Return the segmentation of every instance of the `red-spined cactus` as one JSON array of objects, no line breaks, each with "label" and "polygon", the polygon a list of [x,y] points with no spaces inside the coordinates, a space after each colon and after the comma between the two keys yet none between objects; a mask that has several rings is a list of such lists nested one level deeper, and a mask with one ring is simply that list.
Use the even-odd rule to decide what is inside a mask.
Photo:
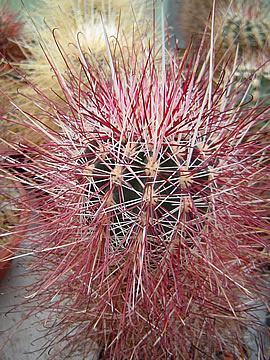
[{"label": "red-spined cactus", "polygon": [[42,134],[44,141],[38,147],[29,141],[16,147],[27,154],[24,165],[9,157],[2,160],[2,169],[8,168],[28,186],[30,199],[27,204],[35,212],[31,220],[33,226],[29,239],[30,247],[38,259],[33,265],[42,277],[29,291],[29,297],[39,299],[40,308],[51,308],[46,325],[53,322],[52,335],[72,354],[79,350],[82,357],[97,346],[102,359],[205,359],[217,357],[219,352],[228,353],[240,359],[245,353],[244,330],[252,323],[256,327],[256,321],[249,312],[248,300],[259,299],[264,302],[264,288],[257,269],[269,260],[269,225],[266,219],[267,211],[264,195],[267,189],[267,131],[249,132],[255,123],[264,122],[267,116],[265,107],[249,108],[244,97],[244,87],[233,87],[233,76],[212,88],[207,66],[196,76],[198,63],[186,65],[173,57],[167,66],[160,66],[152,49],[148,51],[142,46],[146,54],[139,60],[133,52],[124,67],[112,61],[112,82],[100,70],[83,60],[80,73],[68,66],[69,76],[64,77],[54,69],[56,78],[65,95],[60,101],[50,100],[50,93],[37,92],[35,102],[44,113],[42,117],[55,121],[60,131],[43,126],[39,119],[22,110],[21,122]]}]

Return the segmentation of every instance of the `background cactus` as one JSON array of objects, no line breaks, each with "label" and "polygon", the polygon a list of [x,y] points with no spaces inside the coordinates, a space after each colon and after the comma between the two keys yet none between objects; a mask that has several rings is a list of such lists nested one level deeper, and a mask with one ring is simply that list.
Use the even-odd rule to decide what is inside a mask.
[{"label": "background cactus", "polygon": [[[18,19],[20,13],[13,12],[8,9],[7,5],[0,5],[0,35],[1,33],[0,48],[1,70],[3,72],[3,63],[4,59],[11,61],[19,61],[25,58],[25,57],[21,50],[16,43],[20,38],[22,31],[23,26],[23,22]],[[5,65],[8,66],[8,64]]]},{"label": "background cactus", "polygon": [[255,102],[269,98],[270,84],[269,62],[270,48],[270,42],[269,31],[270,29],[269,4],[260,2],[255,5],[250,1],[241,1],[239,0],[234,2],[233,6],[231,7],[222,23],[221,39],[223,46],[228,47],[233,45],[238,46],[240,57],[239,76],[243,78],[249,77],[256,72],[251,89],[251,93]]},{"label": "background cactus", "polygon": [[[14,92],[18,85],[18,79],[14,78],[14,72],[12,76],[12,66],[17,66],[26,56],[22,49],[18,46],[17,42],[23,37],[23,30],[24,24],[18,13],[13,11],[8,8],[7,4],[3,5],[0,5],[0,75],[0,86],[1,90],[9,93]],[[9,103],[5,98],[6,97],[1,96],[0,101],[0,115],[2,115],[9,111],[11,107]],[[1,131],[3,134],[3,122],[0,126]]]},{"label": "background cactus", "polygon": [[265,51],[269,53],[269,31],[270,25],[268,11],[267,13],[268,7],[263,5],[261,1],[255,6],[252,2],[239,0],[234,2],[232,7],[229,10],[224,22],[222,29],[222,36],[224,39],[224,46],[230,46],[233,42],[237,43],[242,52],[245,50],[250,51],[255,50],[256,52],[261,51]]},{"label": "background cactus", "polygon": [[[267,99],[270,87],[269,78],[269,57],[270,53],[269,34],[270,23],[269,12],[269,1],[263,1],[255,2],[249,1],[235,0],[231,2],[224,0],[217,0],[215,3],[215,37],[216,35],[215,49],[216,65],[221,60],[219,59],[231,62],[231,69],[233,66],[236,50],[239,51],[238,63],[239,62],[238,73],[239,79],[254,77],[250,93],[253,97],[255,102]],[[195,49],[199,48],[205,28],[208,27],[208,31],[206,34],[206,41],[208,41],[210,36],[211,20],[211,13],[213,4],[212,0],[197,1],[197,0],[188,1],[184,0],[175,5],[175,14],[173,18],[173,27],[178,35],[182,47],[186,48],[190,40]],[[219,70],[222,71],[222,63]]]}]

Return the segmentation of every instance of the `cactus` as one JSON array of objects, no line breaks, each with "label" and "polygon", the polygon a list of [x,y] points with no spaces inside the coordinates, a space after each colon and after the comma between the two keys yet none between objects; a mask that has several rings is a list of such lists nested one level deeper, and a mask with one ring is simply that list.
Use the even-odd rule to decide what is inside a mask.
[{"label": "cactus", "polygon": [[224,20],[218,20],[222,22],[222,27],[221,40],[224,47],[229,47],[233,44],[238,46],[241,57],[241,63],[239,67],[239,76],[249,77],[260,67],[256,74],[254,81],[252,94],[254,97],[255,102],[264,99],[268,91],[267,88],[265,94],[265,81],[269,79],[269,66],[270,44],[270,39],[269,35],[270,29],[269,5],[261,3],[263,2],[256,3],[256,6],[249,1],[245,2],[238,0],[230,10]]},{"label": "cactus", "polygon": [[[5,60],[12,61],[20,61],[25,58],[24,54],[16,43],[21,37],[22,32],[24,24],[21,20],[18,19],[19,13],[14,12],[8,9],[7,5],[3,6],[1,4],[0,9],[0,32],[1,36],[0,43],[0,52],[1,66],[0,71],[4,71]],[[7,63],[5,67],[8,67]]]},{"label": "cactus", "polygon": [[[269,76],[269,70],[270,40],[269,36],[270,30],[269,3],[260,1],[256,2],[256,5],[251,1],[236,0],[232,2],[225,0],[217,0],[215,3],[215,49],[216,65],[221,60],[220,67],[220,71],[224,70],[222,64],[225,60],[230,63],[231,70],[233,69],[236,50],[239,51],[239,60],[237,75],[240,81],[253,77],[250,93],[255,104],[263,100],[267,100],[270,89]],[[180,40],[184,41],[186,48],[190,40],[195,49],[199,48],[205,28],[207,27],[206,38],[204,41],[209,41],[211,24],[211,12],[214,2],[210,0],[198,1],[195,0],[189,1],[184,0],[176,6],[176,13],[174,21],[174,27],[176,32],[180,32]]]},{"label": "cactus", "polygon": [[241,52],[245,51],[265,51],[269,54],[269,43],[270,39],[269,35],[270,25],[269,16],[267,12],[268,8],[269,7],[263,6],[261,2],[257,3],[256,6],[249,1],[245,2],[238,0],[230,9],[226,17],[222,27],[222,36],[225,47],[229,47],[234,41],[239,47]]},{"label": "cactus", "polygon": [[[169,54],[169,64],[161,63],[152,48],[146,49],[142,43],[139,50],[135,43],[128,53],[132,56],[120,62],[109,52],[111,68],[111,80],[94,64],[85,57],[79,58],[80,72],[73,66],[67,66],[65,77],[53,64],[54,78],[64,96],[58,99],[32,85],[36,94],[34,102],[43,115],[39,118],[18,106],[20,113],[17,120],[43,137],[42,143],[38,146],[27,140],[12,147],[27,155],[23,166],[9,157],[1,159],[1,170],[20,179],[29,189],[29,198],[26,205],[34,211],[28,241],[30,249],[37,255],[31,266],[41,275],[41,279],[29,290],[28,299],[37,299],[40,305],[38,311],[50,307],[46,327],[51,323],[52,345],[62,342],[66,356],[79,352],[81,357],[96,349],[102,359],[204,359],[217,357],[220,352],[241,358],[246,351],[243,331],[252,323],[256,328],[256,320],[249,311],[248,300],[259,299],[265,303],[264,292],[260,280],[259,268],[269,260],[269,224],[267,220],[267,206],[264,195],[268,188],[267,175],[267,129],[249,133],[254,124],[264,123],[268,110],[261,105],[256,108],[244,106],[245,84],[239,85],[232,76],[217,83],[212,94],[208,66],[201,66],[201,72],[197,75],[198,63],[186,58],[180,63],[176,55]],[[44,125],[41,119],[47,118],[57,124],[56,130]],[[48,60],[53,65],[50,55],[45,52]],[[58,55],[66,60],[64,52]]]},{"label": "cactus", "polygon": [[[0,88],[6,92],[11,92],[17,87],[13,84],[17,82],[11,74],[12,72],[12,66],[17,66],[19,62],[25,59],[25,55],[22,49],[18,46],[17,42],[23,37],[23,33],[24,23],[20,18],[20,14],[9,9],[6,3],[6,6],[0,5]],[[1,97],[0,108],[0,115],[3,115],[10,110],[11,106],[10,108],[8,101],[6,101],[4,97]],[[3,134],[3,123],[0,127]]]}]

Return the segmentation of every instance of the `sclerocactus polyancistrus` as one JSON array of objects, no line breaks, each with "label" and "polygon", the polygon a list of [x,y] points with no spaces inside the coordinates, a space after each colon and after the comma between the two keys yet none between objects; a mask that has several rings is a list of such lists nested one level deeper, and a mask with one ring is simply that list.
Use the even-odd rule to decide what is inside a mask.
[{"label": "sclerocactus polyancistrus", "polygon": [[[97,346],[104,359],[207,359],[226,352],[240,359],[246,351],[244,336],[245,330],[251,323],[256,327],[256,319],[249,311],[248,300],[260,299],[264,303],[264,287],[258,269],[269,260],[269,225],[265,217],[267,212],[264,194],[267,189],[267,143],[266,130],[256,133],[249,132],[254,124],[265,121],[267,108],[248,108],[243,85],[241,89],[233,87],[233,78],[222,80],[211,92],[211,77],[205,66],[198,75],[196,62],[187,67],[172,56],[167,66],[161,66],[153,50],[144,48],[144,57],[136,58],[135,54],[121,65],[111,59],[112,81],[84,59],[79,73],[69,66],[69,76],[64,77],[54,69],[56,77],[65,95],[61,102],[37,90],[36,105],[51,109],[44,114],[57,123],[59,131],[44,127],[37,118],[21,110],[21,118],[24,124],[42,133],[44,140],[38,147],[29,142],[16,147],[27,152],[30,160],[23,165],[25,171],[17,175],[30,187],[28,204],[34,211],[29,243],[38,260],[32,265],[43,276],[30,291],[30,297],[39,299],[40,307],[51,307],[47,323],[52,320],[52,334],[73,354],[78,350],[86,354]],[[7,159],[1,165],[11,168]],[[17,167],[13,163],[13,175]]]}]

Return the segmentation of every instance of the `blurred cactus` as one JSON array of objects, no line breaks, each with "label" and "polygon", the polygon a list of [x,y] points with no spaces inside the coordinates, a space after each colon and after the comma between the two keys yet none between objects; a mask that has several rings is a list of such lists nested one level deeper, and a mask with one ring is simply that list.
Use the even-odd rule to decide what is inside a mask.
[{"label": "blurred cactus", "polygon": [[254,77],[252,84],[251,93],[255,102],[263,100],[269,99],[270,85],[270,66],[269,62],[270,58],[270,6],[262,3],[261,1],[254,3],[250,1],[244,1],[240,0],[233,2],[232,6],[223,20],[222,16],[216,21],[222,24],[221,38],[220,41],[225,48],[234,47],[238,46],[240,57],[240,63],[238,69],[238,75],[245,78]]},{"label": "blurred cactus", "polygon": [[[253,77],[253,81],[250,94],[256,104],[261,100],[267,100],[269,105],[268,95],[270,91],[270,67],[269,63],[270,55],[270,6],[269,2],[257,1],[255,5],[253,1],[235,0],[231,2],[224,0],[217,0],[215,11],[215,47],[216,65],[220,60],[220,71],[222,71],[223,63],[229,62],[232,71],[236,50],[238,48],[239,55],[237,72],[239,79],[247,79]],[[211,13],[213,2],[212,0],[197,1],[198,0],[183,0],[178,6],[178,11],[179,15],[174,26],[176,30],[180,31],[180,36],[187,47],[190,40],[195,49],[199,49],[205,27],[208,27],[205,41],[209,42],[211,23]]]},{"label": "blurred cactus", "polygon": [[4,6],[0,5],[0,57],[2,64],[1,63],[0,71],[4,71],[8,64],[5,64],[5,60],[15,62],[22,61],[20,60],[25,59],[25,56],[20,48],[16,42],[21,38],[24,24],[22,21],[18,20],[19,14],[8,9],[7,5]]},{"label": "blurred cactus", "polygon": [[[267,15],[261,16],[261,13],[259,17],[259,14],[257,10],[255,14],[252,14],[252,9],[245,4],[240,7],[244,10],[243,6],[247,7],[246,11],[251,16],[243,16],[243,10],[239,13],[234,10],[234,12],[228,16],[225,20],[222,31],[222,36],[224,40],[224,46],[229,47],[233,42],[237,43],[241,52],[245,49],[249,51],[250,50],[260,51],[265,50],[269,51],[270,31],[270,23],[267,19]],[[259,4],[255,4],[256,8],[256,10]]]},{"label": "blurred cactus", "polygon": [[[21,62],[26,59],[26,54],[25,49],[21,48],[17,43],[24,37],[24,27],[25,23],[21,20],[20,13],[9,10],[7,3],[4,5],[0,5],[0,117],[6,114],[13,108],[5,96],[1,95],[1,91],[3,91],[14,99],[17,93],[17,89],[20,85],[21,82],[14,69],[18,69]],[[0,124],[0,128],[1,136],[5,137],[8,133],[11,126],[8,126],[1,121]]]}]

